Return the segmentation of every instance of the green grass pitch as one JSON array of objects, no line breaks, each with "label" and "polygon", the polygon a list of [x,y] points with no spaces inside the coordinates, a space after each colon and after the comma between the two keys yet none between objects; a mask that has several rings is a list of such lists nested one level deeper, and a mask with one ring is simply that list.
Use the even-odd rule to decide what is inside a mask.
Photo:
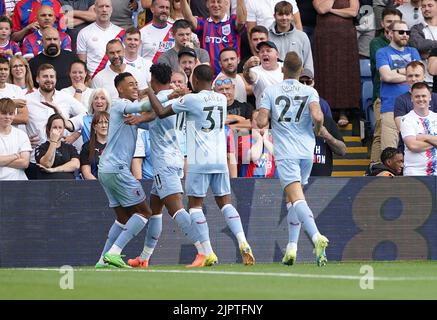
[{"label": "green grass pitch", "polygon": [[[437,264],[432,261],[370,262],[330,263],[321,269],[314,264],[300,263],[290,267],[279,264],[260,264],[250,267],[234,264],[213,266],[213,267],[190,270],[181,265],[163,266],[151,265],[148,270],[122,270],[116,269],[97,271],[92,268],[74,268],[74,290],[64,290],[60,288],[61,277],[66,276],[57,269],[50,268],[10,269],[0,269],[0,299],[112,299],[203,300],[264,299],[268,300],[301,299],[437,299]],[[366,266],[371,266],[374,273],[373,290],[369,279],[361,277],[370,275]],[[367,285],[367,289],[363,289],[360,285]]]}]

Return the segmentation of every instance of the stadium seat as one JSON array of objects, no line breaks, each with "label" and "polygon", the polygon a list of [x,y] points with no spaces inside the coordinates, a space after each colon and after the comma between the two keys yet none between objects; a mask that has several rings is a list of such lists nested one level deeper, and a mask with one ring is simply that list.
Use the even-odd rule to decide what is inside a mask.
[{"label": "stadium seat", "polygon": [[370,59],[360,59],[360,64],[361,86],[361,110],[365,120],[369,126],[372,133],[374,129],[374,120],[372,99],[373,97],[373,87],[371,71],[370,64]]}]

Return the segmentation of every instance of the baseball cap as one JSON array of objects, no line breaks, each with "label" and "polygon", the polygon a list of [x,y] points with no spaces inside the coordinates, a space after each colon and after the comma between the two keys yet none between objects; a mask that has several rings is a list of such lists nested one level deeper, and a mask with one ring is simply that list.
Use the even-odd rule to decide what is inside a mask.
[{"label": "baseball cap", "polygon": [[178,57],[179,59],[182,55],[186,54],[191,56],[195,58],[197,58],[197,55],[194,49],[189,47],[185,47],[181,49],[178,53]]},{"label": "baseball cap", "polygon": [[277,47],[274,42],[270,41],[263,41],[259,43],[258,43],[256,47],[259,51],[261,47],[265,45],[276,50],[277,51],[279,51]]},{"label": "baseball cap", "polygon": [[314,77],[314,76],[311,70],[307,69],[304,69],[301,74],[300,77],[307,77],[311,79],[315,78]]}]

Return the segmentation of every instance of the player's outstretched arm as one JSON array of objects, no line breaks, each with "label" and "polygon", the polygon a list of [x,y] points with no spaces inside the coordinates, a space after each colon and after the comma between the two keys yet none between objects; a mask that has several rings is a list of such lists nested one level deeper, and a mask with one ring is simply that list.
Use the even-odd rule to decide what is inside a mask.
[{"label": "player's outstretched arm", "polygon": [[314,125],[314,131],[316,135],[320,135],[320,131],[323,125],[323,120],[324,120],[323,116],[323,112],[321,110],[320,104],[317,102],[311,102],[309,108],[310,106],[310,111],[311,115]]},{"label": "player's outstretched arm", "polygon": [[149,101],[151,105],[157,116],[161,119],[175,114],[171,106],[163,107],[161,103],[156,96],[152,90],[148,90],[148,93]]}]

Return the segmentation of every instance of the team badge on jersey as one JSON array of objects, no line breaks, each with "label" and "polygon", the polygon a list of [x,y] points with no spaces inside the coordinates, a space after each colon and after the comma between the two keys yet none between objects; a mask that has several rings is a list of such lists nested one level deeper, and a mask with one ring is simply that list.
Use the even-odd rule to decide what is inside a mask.
[{"label": "team badge on jersey", "polygon": [[222,34],[226,36],[230,34],[231,33],[231,29],[229,24],[222,26]]}]

